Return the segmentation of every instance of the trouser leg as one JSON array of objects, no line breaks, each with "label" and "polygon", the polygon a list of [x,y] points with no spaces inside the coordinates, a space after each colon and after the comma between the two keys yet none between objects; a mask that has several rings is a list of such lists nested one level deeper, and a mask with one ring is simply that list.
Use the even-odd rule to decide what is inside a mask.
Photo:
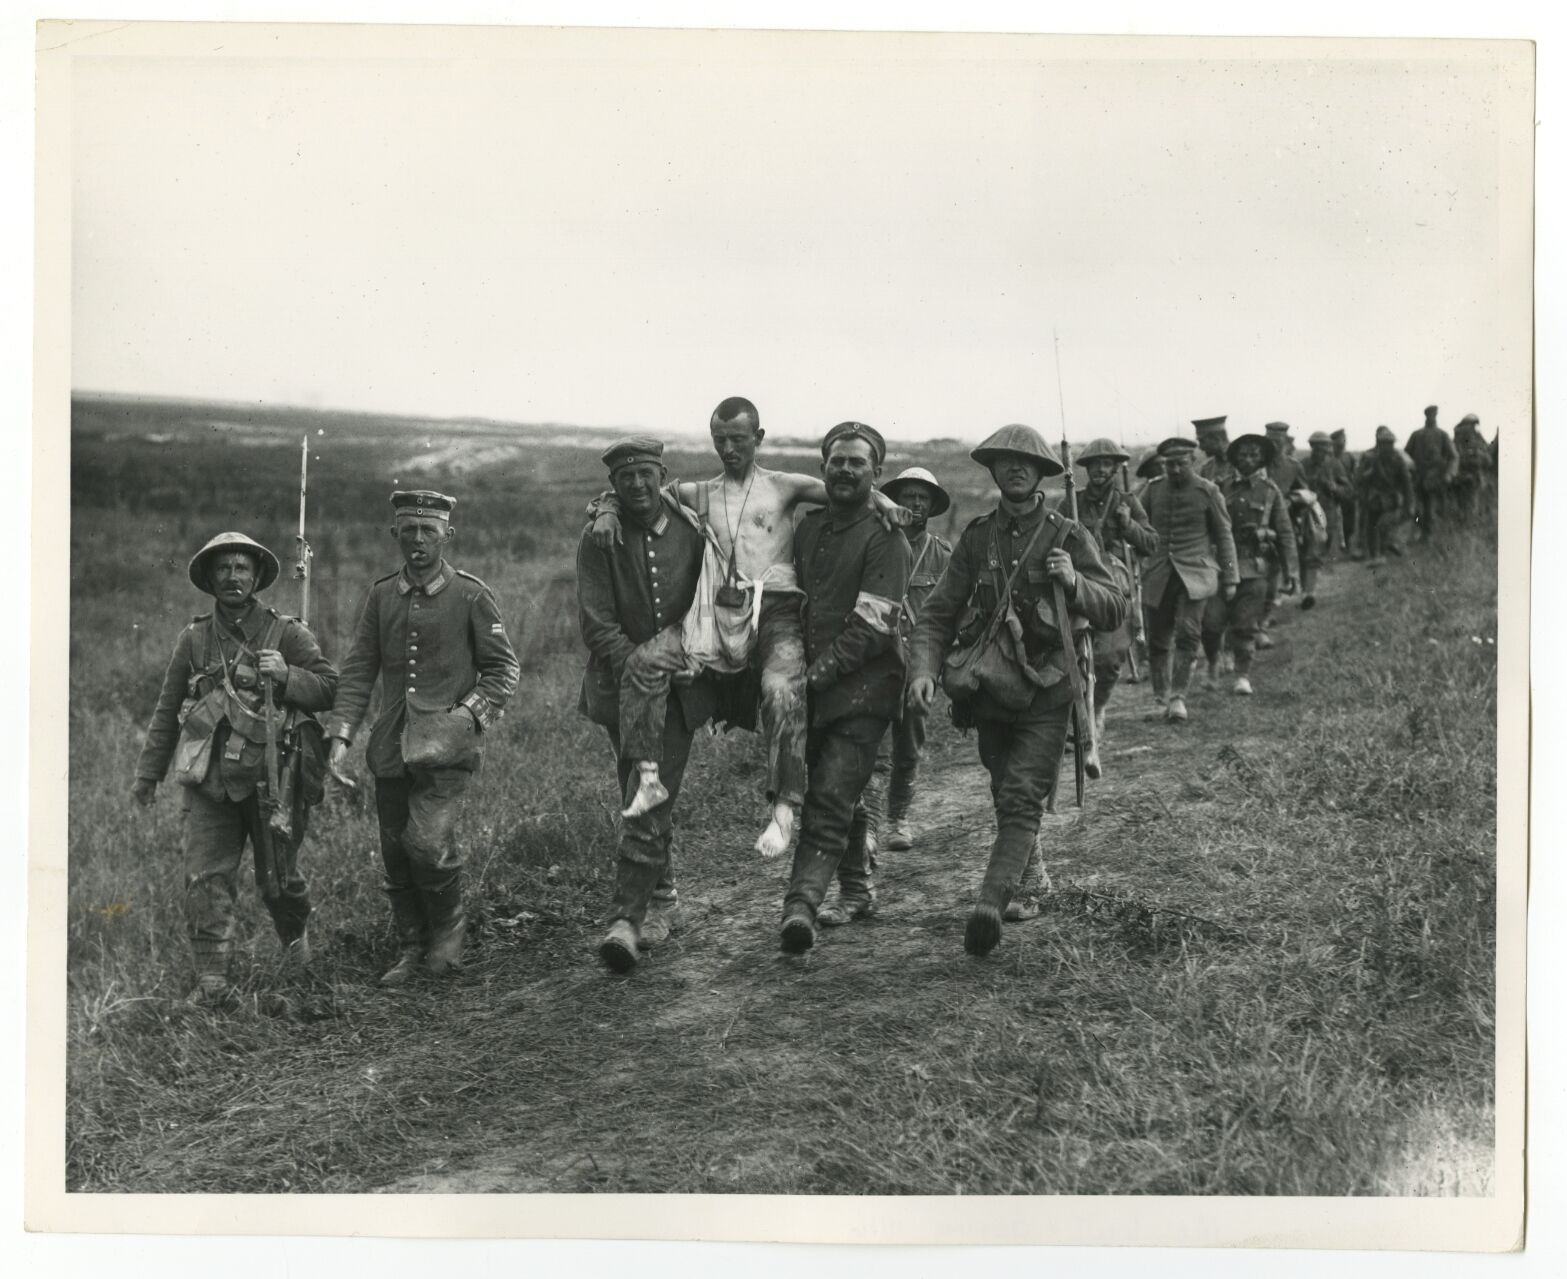
[{"label": "trouser leg", "polygon": [[[303,935],[311,909],[307,885],[299,869],[299,854],[308,829],[308,806],[296,804],[292,817],[292,839],[285,840],[270,832],[262,832],[265,820],[257,796],[253,794],[239,804],[240,813],[254,857],[264,838],[271,840],[278,874],[278,896],[271,898],[263,897],[279,939],[286,946]],[[262,881],[261,870],[259,864],[254,868],[259,891]]]},{"label": "trouser leg", "polygon": [[429,931],[424,904],[403,839],[409,821],[409,797],[412,785],[411,775],[406,773],[396,777],[376,777],[375,794],[383,872],[383,888],[387,894],[400,947],[404,949],[421,949],[428,943]]},{"label": "trouser leg", "polygon": [[239,870],[246,834],[239,805],[227,799],[214,800],[193,787],[185,793],[184,870],[185,877],[184,910],[195,965],[199,973],[225,973],[232,947]]},{"label": "trouser leg", "polygon": [[[870,717],[849,717],[809,733],[807,752],[808,781],[802,811],[800,834],[784,906],[786,918],[793,907],[806,906],[813,918],[848,848],[855,805],[871,775],[878,746],[887,726],[887,721]],[[869,867],[854,867],[850,874],[863,870],[867,876]]]},{"label": "trouser leg", "polygon": [[1216,663],[1220,658],[1227,619],[1225,604],[1221,593],[1217,593],[1205,602],[1200,632],[1201,646],[1206,660],[1211,664]]},{"label": "trouser leg", "polygon": [[1171,647],[1174,638],[1177,598],[1184,595],[1184,588],[1172,570],[1163,595],[1155,605],[1145,605],[1145,621],[1151,677],[1155,696],[1162,701],[1168,691],[1171,669]]},{"label": "trouser leg", "polygon": [[454,768],[409,769],[412,779],[408,794],[408,819],[400,840],[424,907],[433,962],[435,952],[461,936],[465,921],[462,893],[462,863],[457,849],[456,830],[460,801],[471,777],[467,770]]},{"label": "trouser leg", "polygon": [[[676,897],[671,857],[675,808],[694,736],[685,726],[678,702],[667,709],[660,751],[662,759],[661,778],[669,794],[668,799],[643,814],[623,819],[617,854],[615,890],[608,918],[625,919],[640,929],[650,902],[656,898],[672,904]],[[623,795],[630,784],[631,765],[611,730],[611,743],[616,745]]]},{"label": "trouser leg", "polygon": [[1229,627],[1236,676],[1248,676],[1253,662],[1256,635],[1260,624],[1265,598],[1265,581],[1261,578],[1247,578],[1238,584],[1235,596],[1228,608]]},{"label": "trouser leg", "polygon": [[684,663],[683,628],[677,623],[666,627],[636,649],[636,660],[628,660],[622,675],[619,692],[620,750],[630,760],[660,763],[672,673]]},{"label": "trouser leg", "polygon": [[802,597],[794,594],[764,595],[760,618],[756,658],[761,674],[761,722],[767,750],[767,794],[771,803],[801,804],[807,782],[805,653],[800,611]]},{"label": "trouser leg", "polygon": [[981,888],[980,903],[1002,912],[1012,898],[1033,853],[1045,801],[1058,782],[1070,715],[1070,702],[1046,706],[1050,691],[1036,695],[1035,706],[1016,722],[980,721],[978,732],[980,759],[990,776],[998,831]]},{"label": "trouser leg", "polygon": [[902,719],[894,723],[889,734],[891,763],[888,784],[886,812],[890,820],[902,820],[906,818],[914,797],[918,772],[926,739],[928,725],[926,716],[907,712]]},{"label": "trouser leg", "polygon": [[1120,655],[1100,657],[1096,654],[1094,666],[1095,676],[1093,707],[1096,714],[1104,709],[1121,677],[1122,662]]},{"label": "trouser leg", "polygon": [[1172,696],[1184,697],[1189,683],[1191,669],[1201,648],[1201,627],[1207,600],[1192,600],[1187,593],[1184,583],[1177,580],[1172,583],[1171,590],[1177,592],[1174,610],[1174,658],[1170,669],[1169,690]]}]

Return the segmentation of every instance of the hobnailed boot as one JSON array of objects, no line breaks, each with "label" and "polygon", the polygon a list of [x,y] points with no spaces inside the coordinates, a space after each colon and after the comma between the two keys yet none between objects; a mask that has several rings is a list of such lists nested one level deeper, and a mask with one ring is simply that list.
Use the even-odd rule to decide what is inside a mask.
[{"label": "hobnailed boot", "polygon": [[914,843],[914,832],[906,817],[891,819],[887,843],[888,849],[896,851],[905,851],[911,849]]},{"label": "hobnailed boot", "polygon": [[1188,721],[1188,713],[1183,696],[1173,694],[1166,705],[1165,717],[1169,722],[1182,723]]},{"label": "hobnailed boot", "polygon": [[1235,695],[1247,696],[1251,696],[1254,690],[1248,676],[1243,674],[1237,676],[1232,690]]},{"label": "hobnailed boot", "polygon": [[615,919],[597,950],[602,961],[612,972],[625,973],[634,968],[638,961],[638,949],[639,937],[638,930],[627,919]]},{"label": "hobnailed boot", "polygon": [[780,944],[783,952],[792,955],[803,954],[815,945],[816,933],[809,906],[798,903],[788,908],[780,932]]}]

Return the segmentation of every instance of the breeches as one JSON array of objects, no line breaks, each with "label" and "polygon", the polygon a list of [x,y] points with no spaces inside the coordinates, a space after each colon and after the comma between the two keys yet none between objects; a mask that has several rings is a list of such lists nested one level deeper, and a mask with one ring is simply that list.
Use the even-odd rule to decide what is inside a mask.
[{"label": "breeches", "polygon": [[988,773],[998,829],[981,891],[982,900],[1003,909],[1016,889],[1032,853],[1045,804],[1058,782],[1071,711],[1071,700],[1052,696],[1055,690],[1037,692],[1034,705],[1021,718],[1011,721],[979,720],[977,737],[980,761]]},{"label": "breeches", "polygon": [[868,715],[843,718],[809,732],[806,751],[808,780],[802,811],[800,831],[790,884],[785,900],[785,911],[799,902],[809,905],[813,913],[819,905],[848,847],[857,804],[872,775],[878,750],[889,721]]},{"label": "breeches", "polygon": [[[215,800],[195,788],[186,788],[184,845],[185,913],[193,951],[200,957],[218,957],[227,954],[234,934],[239,872],[247,841],[255,854],[265,819],[255,792],[238,801],[227,799]],[[308,809],[299,804],[294,815],[295,828],[293,841],[273,840],[279,866],[279,897],[265,900],[279,936],[286,944],[302,934],[310,909],[307,886],[298,869],[298,856],[308,823]],[[260,867],[256,868],[257,883],[261,883]]]},{"label": "breeches", "polygon": [[761,675],[761,722],[767,750],[767,794],[772,803],[802,803],[807,782],[806,745],[807,730],[806,667],[801,611],[803,596],[790,593],[763,595],[755,659]]},{"label": "breeches", "polygon": [[[678,897],[671,857],[675,805],[678,799],[694,735],[686,729],[677,704],[667,709],[660,749],[660,779],[668,792],[667,800],[645,813],[623,820],[617,851],[616,891],[609,918],[626,918],[639,927],[651,898],[672,902]],[[633,760],[623,751],[616,732],[608,730],[617,758],[617,771],[623,802],[628,802],[637,787]]]},{"label": "breeches", "polygon": [[407,768],[400,777],[376,777],[376,801],[385,884],[389,892],[417,888],[427,891],[440,891],[455,882],[462,868],[455,837],[460,802],[472,774],[463,768]]}]

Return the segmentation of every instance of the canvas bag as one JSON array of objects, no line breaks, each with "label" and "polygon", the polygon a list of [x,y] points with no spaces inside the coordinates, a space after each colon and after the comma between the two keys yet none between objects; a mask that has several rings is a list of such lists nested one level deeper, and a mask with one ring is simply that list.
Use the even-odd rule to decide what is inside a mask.
[{"label": "canvas bag", "polygon": [[[949,652],[942,669],[942,687],[954,702],[969,700],[982,692],[1004,710],[1021,711],[1030,705],[1040,682],[1027,662],[1021,623],[1012,605],[1011,591],[1018,574],[1048,522],[1042,519],[1004,584],[996,608],[979,639],[970,646]],[[999,565],[999,550],[995,525],[991,526],[990,561]]]}]

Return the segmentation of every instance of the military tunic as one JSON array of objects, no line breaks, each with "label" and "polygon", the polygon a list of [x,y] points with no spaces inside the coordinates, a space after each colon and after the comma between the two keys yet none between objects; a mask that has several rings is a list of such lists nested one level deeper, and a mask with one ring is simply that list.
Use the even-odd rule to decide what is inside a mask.
[{"label": "military tunic", "polygon": [[[260,711],[256,655],[272,634],[289,670],[275,694],[277,705],[303,712],[325,711],[331,704],[339,678],[306,625],[253,601],[244,616],[232,622],[217,612],[197,615],[178,637],[136,766],[137,778],[162,782],[173,758],[190,700],[221,686],[224,667],[245,711]],[[214,729],[209,763],[200,783],[183,787],[185,896],[183,907],[197,965],[210,973],[222,971],[233,941],[239,866],[248,840],[254,853],[258,840],[268,838],[257,792],[265,777],[265,745],[234,732],[226,717]],[[265,901],[279,936],[286,945],[302,935],[310,910],[307,886],[298,868],[298,854],[308,826],[308,809],[296,792],[292,841],[273,840],[280,873],[279,897]]]},{"label": "military tunic", "polygon": [[[376,779],[376,797],[385,883],[404,949],[461,924],[460,856],[454,843],[458,804],[480,762],[480,736],[497,722],[518,683],[520,669],[494,594],[481,580],[442,561],[429,581],[419,586],[404,569],[374,582],[363,607],[331,717],[326,720],[327,735],[349,742],[364,718],[377,677],[382,685],[382,709],[372,728],[365,757]],[[407,764],[403,745],[422,734],[438,734],[447,741],[466,741],[430,764]]]},{"label": "military tunic", "polygon": [[1226,609],[1225,622],[1231,637],[1236,675],[1248,676],[1266,604],[1268,583],[1281,569],[1293,580],[1301,573],[1296,541],[1284,494],[1259,470],[1246,477],[1237,472],[1222,487],[1231,521],[1237,554],[1238,583],[1236,593]]},{"label": "military tunic", "polygon": [[1007,574],[1018,568],[1010,601],[1023,625],[1026,657],[1043,682],[1026,709],[1012,712],[980,692],[968,705],[954,705],[954,717],[963,723],[977,723],[980,760],[989,774],[998,827],[981,892],[982,902],[1004,911],[1032,854],[1044,805],[1057,783],[1069,722],[1072,698],[1066,663],[1077,659],[1055,621],[1052,582],[1046,568],[1049,551],[1058,547],[1068,552],[1077,575],[1076,589],[1066,596],[1072,620],[1101,631],[1113,631],[1126,616],[1130,598],[1081,526],[1048,509],[1037,492],[1031,506],[1019,515],[998,507],[970,522],[960,537],[944,576],[926,602],[915,629],[911,658],[913,678],[937,680],[953,642],[972,643],[997,609]]},{"label": "military tunic", "polygon": [[864,862],[863,845],[847,858],[856,806],[871,778],[881,738],[901,707],[907,660],[899,628],[902,602],[908,589],[912,552],[902,532],[883,528],[869,504],[848,513],[831,506],[808,513],[794,534],[794,564],[805,595],[804,618],[808,720],[806,747],[807,782],[796,852],[783,914],[807,905],[813,917],[836,873],[845,896],[869,896],[869,866]]},{"label": "military tunic", "polygon": [[1327,543],[1324,547],[1315,539],[1301,540],[1298,545],[1301,567],[1308,568],[1320,566],[1325,557],[1329,558],[1342,545],[1343,533],[1341,503],[1352,494],[1352,485],[1342,462],[1330,454],[1324,456],[1314,450],[1301,465],[1307,487],[1317,496],[1327,521]]},{"label": "military tunic", "polygon": [[627,514],[622,523],[622,540],[606,551],[598,548],[585,528],[577,552],[578,623],[589,654],[579,702],[579,712],[607,730],[616,756],[618,782],[623,803],[634,793],[636,761],[656,760],[668,798],[645,813],[623,819],[617,847],[616,884],[608,919],[625,919],[640,929],[651,900],[673,904],[677,897],[671,855],[674,815],[694,734],[718,709],[715,682],[707,673],[675,685],[666,673],[653,672],[640,677],[628,668],[628,658],[643,645],[664,645],[677,655],[681,644],[680,622],[695,598],[705,541],[666,494],[653,522],[643,525]]},{"label": "military tunic", "polygon": [[1191,665],[1199,652],[1206,602],[1236,581],[1235,549],[1227,509],[1217,485],[1194,475],[1184,487],[1174,487],[1167,479],[1151,485],[1146,499],[1151,522],[1159,541],[1158,549],[1143,562],[1143,596],[1151,673],[1155,695],[1162,696],[1167,690],[1184,696]]},{"label": "military tunic", "polygon": [[[1112,482],[1097,490],[1091,484],[1077,495],[1079,521],[1093,536],[1121,589],[1131,596],[1133,564],[1128,552],[1128,545],[1143,557],[1155,552],[1159,541],[1137,496],[1120,491]],[[1108,632],[1094,631],[1093,640],[1095,663],[1095,711],[1102,709],[1119,681],[1122,665],[1131,648],[1135,620],[1129,614],[1118,627]],[[1057,508],[1062,515],[1070,514],[1065,500]]]}]

